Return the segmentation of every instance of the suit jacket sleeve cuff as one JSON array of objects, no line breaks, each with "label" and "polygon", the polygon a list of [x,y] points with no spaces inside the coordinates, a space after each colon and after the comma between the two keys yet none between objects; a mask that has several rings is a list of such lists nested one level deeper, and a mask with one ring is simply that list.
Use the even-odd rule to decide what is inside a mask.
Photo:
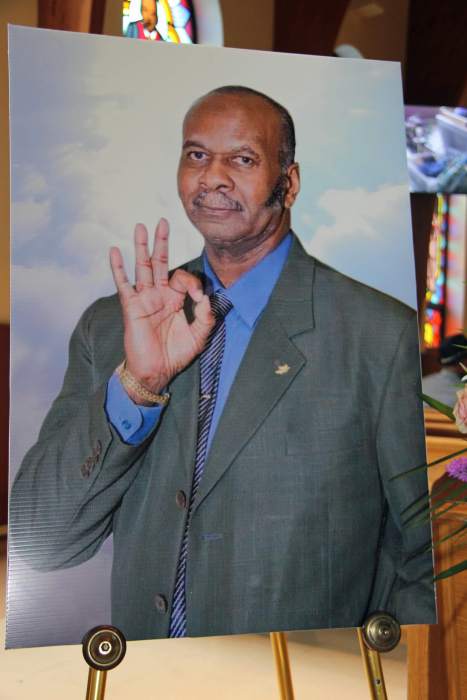
[{"label": "suit jacket sleeve cuff", "polygon": [[123,442],[132,445],[137,445],[145,440],[157,424],[163,410],[162,406],[149,407],[136,405],[131,399],[125,391],[117,374],[115,372],[108,382],[105,406],[105,410],[109,421],[117,432]]}]

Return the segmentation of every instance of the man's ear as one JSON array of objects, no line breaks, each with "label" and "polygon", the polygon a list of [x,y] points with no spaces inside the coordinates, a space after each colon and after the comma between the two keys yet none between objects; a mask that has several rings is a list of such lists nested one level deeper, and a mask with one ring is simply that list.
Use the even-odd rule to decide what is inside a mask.
[{"label": "man's ear", "polygon": [[300,178],[299,163],[293,163],[288,167],[285,175],[288,183],[284,199],[284,207],[290,209],[293,205],[298,194],[300,190]]}]

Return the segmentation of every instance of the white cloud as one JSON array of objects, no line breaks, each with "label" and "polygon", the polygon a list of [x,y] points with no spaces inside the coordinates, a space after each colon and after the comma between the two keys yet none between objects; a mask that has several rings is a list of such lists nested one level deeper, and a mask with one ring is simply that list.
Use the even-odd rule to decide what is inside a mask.
[{"label": "white cloud", "polygon": [[50,225],[51,209],[50,201],[47,199],[40,201],[35,201],[32,199],[21,201],[16,201],[12,203],[12,215],[13,229],[17,237],[23,242],[29,242]]},{"label": "white cloud", "polygon": [[13,171],[13,186],[14,198],[12,202],[12,219],[15,236],[22,241],[29,242],[48,227],[50,223],[52,208],[52,203],[49,196],[49,189],[45,175],[29,163],[15,165]]},{"label": "white cloud", "polygon": [[[13,311],[20,310],[17,322],[21,321],[21,329],[27,329],[32,323],[43,328],[44,337],[50,332],[55,337],[67,337],[83,311],[96,297],[113,291],[110,271],[105,279],[97,278],[92,267],[83,274],[68,268],[61,268],[54,264],[41,266],[29,267],[18,265],[12,266]],[[33,348],[35,353],[38,348]]]},{"label": "white cloud", "polygon": [[23,195],[27,198],[42,197],[47,194],[48,188],[44,175],[31,166],[28,166],[25,170],[22,186]]},{"label": "white cloud", "polygon": [[335,220],[330,225],[323,225],[318,228],[312,240],[313,253],[319,256],[327,257],[328,252],[341,245],[349,246],[354,240],[359,242],[363,239],[376,239],[384,237],[386,229],[392,222],[399,223],[401,209],[406,210],[408,202],[408,193],[405,185],[386,185],[373,192],[369,192],[362,188],[358,188],[351,190],[328,190],[318,199],[318,205]]},{"label": "white cloud", "polygon": [[110,228],[97,223],[93,221],[83,220],[72,225],[69,230],[67,235],[63,241],[62,246],[63,250],[69,258],[70,265],[74,262],[81,263],[86,266],[89,272],[95,272],[100,276],[104,270],[109,271],[108,254],[109,247],[116,243],[114,234]]},{"label": "white cloud", "polygon": [[394,184],[383,186],[372,192],[359,187],[351,190],[327,190],[316,203],[332,219],[329,224],[319,226],[313,236],[309,238],[307,248],[314,256],[350,276],[397,298],[412,306],[416,305],[415,282],[408,190],[405,185]]}]

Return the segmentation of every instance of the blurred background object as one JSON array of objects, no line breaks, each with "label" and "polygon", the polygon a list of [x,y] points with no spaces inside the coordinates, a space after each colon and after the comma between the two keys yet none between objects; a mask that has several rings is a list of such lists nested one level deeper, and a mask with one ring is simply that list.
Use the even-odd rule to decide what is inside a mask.
[{"label": "blurred background object", "polygon": [[[451,336],[445,337],[438,348],[438,359],[441,366],[439,370],[428,375],[423,378],[422,387],[423,393],[452,408],[457,400],[457,393],[463,386],[461,379],[467,375],[467,371],[464,364],[467,357],[467,338],[461,333]],[[429,325],[429,331],[431,332],[431,325]]]}]

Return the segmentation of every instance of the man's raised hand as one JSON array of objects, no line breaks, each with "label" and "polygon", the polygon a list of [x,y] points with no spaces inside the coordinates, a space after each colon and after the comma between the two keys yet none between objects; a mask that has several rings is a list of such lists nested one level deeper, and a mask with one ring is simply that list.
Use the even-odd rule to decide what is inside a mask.
[{"label": "man's raised hand", "polygon": [[[168,269],[168,251],[169,225],[165,219],[161,219],[156,227],[152,256],[149,255],[147,228],[141,224],[136,224],[134,238],[136,264],[135,271],[135,287],[128,280],[119,248],[113,247],[110,251],[110,262],[114,279],[119,295],[123,313],[124,329],[124,343],[127,369],[137,381],[153,393],[158,393],[166,387],[172,378],[187,366],[203,349],[209,334],[215,322],[208,296],[203,293],[202,284],[195,276],[183,270],[176,270],[169,280]],[[183,308],[187,293],[194,302],[194,321],[188,324]],[[138,397],[132,395],[133,400],[138,401]]]}]

